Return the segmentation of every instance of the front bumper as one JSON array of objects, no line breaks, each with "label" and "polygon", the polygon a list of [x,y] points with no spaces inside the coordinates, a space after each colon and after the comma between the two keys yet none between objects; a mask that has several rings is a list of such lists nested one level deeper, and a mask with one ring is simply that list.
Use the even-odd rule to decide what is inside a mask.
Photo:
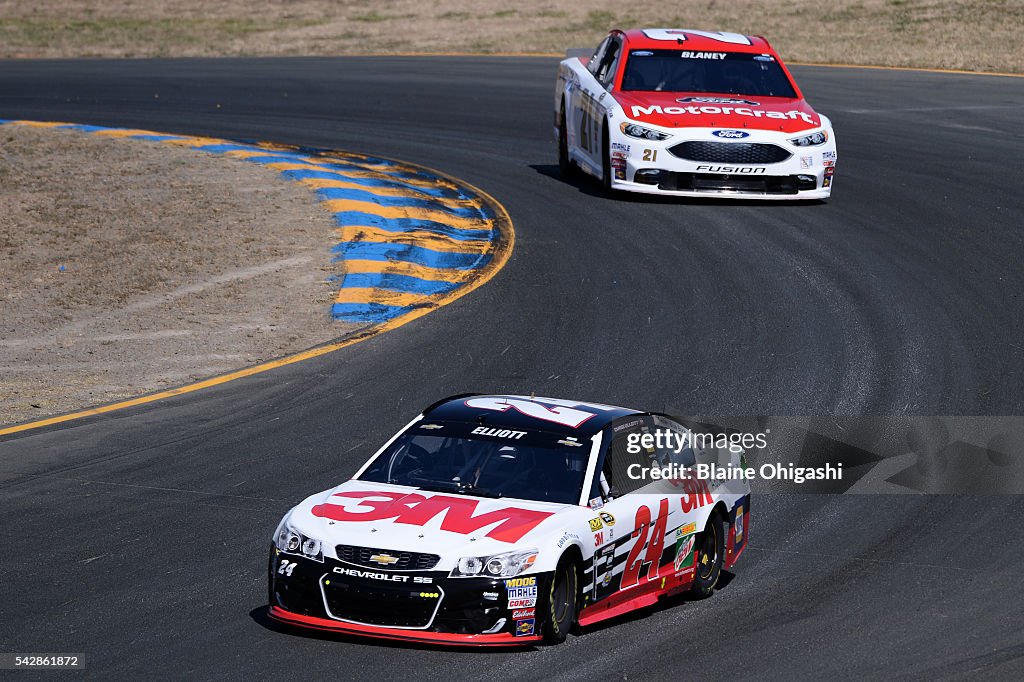
[{"label": "front bumper", "polygon": [[622,180],[613,180],[611,188],[632,192],[660,195],[692,197],[710,197],[783,201],[829,199],[832,187],[820,188],[821,179],[817,179],[815,189],[800,190],[796,176],[764,176],[757,178],[748,178],[727,174],[681,173],[663,171],[657,182],[630,182]]},{"label": "front bumper", "polygon": [[541,626],[536,607],[542,584],[551,578],[545,575],[522,576],[512,580],[481,578],[451,578],[444,571],[394,571],[366,568],[327,557],[320,561],[271,548],[268,581],[269,615],[277,620],[299,626],[348,634],[417,642],[477,646],[521,646],[541,641]]},{"label": "front bumper", "polygon": [[[741,143],[724,142],[712,137],[713,130],[690,129],[684,134],[677,133],[667,141],[640,140],[616,133],[610,148],[611,184],[613,189],[649,194],[695,197],[712,197],[765,200],[809,200],[830,198],[836,162],[835,144],[830,134],[828,143],[817,147],[798,148],[772,133],[753,133]],[[726,150],[732,144],[773,147],[781,154],[788,153],[789,157],[777,162],[767,163],[740,161],[695,160],[676,156],[671,149],[684,142],[717,145]]]},{"label": "front bumper", "polygon": [[292,625],[316,630],[399,641],[456,646],[498,646],[509,647],[530,645],[542,641],[539,635],[518,637],[510,633],[478,634],[463,634],[427,631],[413,631],[391,628],[360,625],[293,613],[273,605],[268,608],[268,615],[275,620]]}]

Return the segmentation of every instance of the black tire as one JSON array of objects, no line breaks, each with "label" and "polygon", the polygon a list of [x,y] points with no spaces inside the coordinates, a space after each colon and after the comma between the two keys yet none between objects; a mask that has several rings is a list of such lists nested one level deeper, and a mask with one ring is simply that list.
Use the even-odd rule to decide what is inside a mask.
[{"label": "black tire", "polygon": [[697,539],[697,561],[691,593],[694,598],[703,599],[711,595],[720,577],[724,560],[724,526],[721,516],[717,513],[713,513],[705,529]]},{"label": "black tire", "polygon": [[564,101],[561,108],[559,124],[558,149],[558,163],[560,172],[563,178],[571,178],[574,174],[575,167],[569,157],[565,108]]},{"label": "black tire", "polygon": [[538,615],[543,613],[542,634],[545,644],[557,644],[563,642],[576,621],[578,613],[578,587],[579,571],[576,562],[564,556],[560,561],[548,588],[541,601],[543,612],[538,608]]},{"label": "black tire", "polygon": [[609,131],[606,123],[603,128],[602,141],[602,183],[605,195],[613,195],[612,184],[612,173],[610,152]]},{"label": "black tire", "polygon": [[268,606],[274,606],[276,602],[274,588],[277,551],[275,545],[271,543],[270,553],[268,563]]}]

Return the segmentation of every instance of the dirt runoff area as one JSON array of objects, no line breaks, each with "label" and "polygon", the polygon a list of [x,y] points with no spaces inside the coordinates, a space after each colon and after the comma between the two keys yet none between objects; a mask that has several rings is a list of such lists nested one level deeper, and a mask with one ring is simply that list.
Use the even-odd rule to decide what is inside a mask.
[{"label": "dirt runoff area", "polygon": [[644,26],[681,27],[765,35],[788,61],[924,67],[1022,73],[1024,69],[1021,30],[1024,25],[1024,0],[649,0],[643,3],[624,3],[620,0],[521,0],[515,3],[497,3],[492,0],[327,0],[222,0],[214,4],[205,0],[104,0],[0,0],[0,57],[120,57],[246,55],[330,55],[425,52],[514,53],[563,53],[568,48],[593,47],[610,28]]},{"label": "dirt runoff area", "polygon": [[342,272],[339,264],[331,263],[334,221],[309,190],[280,177],[275,171],[233,159],[142,140],[100,138],[69,130],[4,126],[0,128],[0,269],[4,283],[0,307],[0,424],[16,423],[180,385],[292,352],[345,335],[355,327],[332,321],[329,310],[335,287],[327,279]]}]

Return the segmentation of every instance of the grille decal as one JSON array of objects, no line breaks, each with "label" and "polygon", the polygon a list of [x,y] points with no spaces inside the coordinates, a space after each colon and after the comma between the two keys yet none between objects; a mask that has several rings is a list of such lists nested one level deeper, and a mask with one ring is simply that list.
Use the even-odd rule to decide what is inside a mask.
[{"label": "grille decal", "polygon": [[686,160],[702,162],[749,164],[761,164],[776,163],[787,160],[793,155],[785,149],[774,144],[760,143],[734,142],[686,141],[669,148],[670,153],[679,158]]},{"label": "grille decal", "polygon": [[335,551],[339,560],[362,567],[387,570],[399,570],[412,571],[433,569],[440,560],[439,556],[435,554],[348,545],[337,545]]}]

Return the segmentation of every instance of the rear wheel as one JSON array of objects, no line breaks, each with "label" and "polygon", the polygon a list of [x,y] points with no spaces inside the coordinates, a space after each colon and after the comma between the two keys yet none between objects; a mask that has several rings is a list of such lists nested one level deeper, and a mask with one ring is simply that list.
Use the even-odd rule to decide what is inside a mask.
[{"label": "rear wheel", "polygon": [[704,531],[698,539],[697,552],[697,563],[691,593],[695,598],[705,598],[711,595],[720,577],[724,559],[724,527],[721,517],[718,513],[713,513]]},{"label": "rear wheel", "polygon": [[562,558],[552,578],[548,592],[543,599],[545,620],[542,631],[545,643],[554,644],[563,642],[576,620],[578,611],[578,569],[576,563],[567,557]]}]

